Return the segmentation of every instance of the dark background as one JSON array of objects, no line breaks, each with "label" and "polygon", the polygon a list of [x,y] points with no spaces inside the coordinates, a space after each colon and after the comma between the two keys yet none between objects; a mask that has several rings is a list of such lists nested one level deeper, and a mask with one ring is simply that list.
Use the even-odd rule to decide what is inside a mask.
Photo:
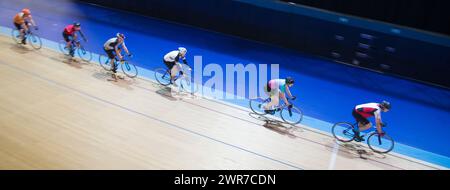
[{"label": "dark background", "polygon": [[280,0],[286,2],[292,2],[313,7],[346,14],[382,21],[424,30],[443,34],[450,35],[450,4],[448,0]]},{"label": "dark background", "polygon": [[[296,13],[291,9],[300,9],[300,7],[279,1],[263,0],[255,0],[246,2],[234,0],[187,0],[183,1],[173,0],[82,0],[82,1],[123,10],[215,31],[297,50],[305,53],[364,68],[407,78],[440,86],[446,88],[450,88],[450,46],[440,45],[435,43],[410,38],[397,34],[393,34],[321,19]],[[361,0],[347,1],[332,0],[336,3],[341,2],[339,6],[324,3],[323,6],[338,7],[346,7],[350,10],[357,10],[361,13],[383,15],[387,18],[410,24],[416,24],[436,29],[442,26],[447,29],[450,24],[448,14],[445,10],[446,6],[434,5],[441,1],[433,0],[429,1],[428,8],[420,3],[425,1],[412,0],[384,1]],[[319,14],[328,14],[338,20],[339,15],[323,12]],[[376,9],[381,9],[390,13],[379,13]],[[311,0],[310,3],[319,3],[321,0]],[[270,6],[262,7],[254,4],[265,4]],[[367,11],[359,7],[363,7],[374,11]],[[292,69],[298,69],[295,65],[291,65]],[[365,20],[359,22],[371,22]],[[399,28],[406,31],[406,28]],[[385,4],[380,2],[390,2]],[[437,7],[436,11],[432,7]],[[430,18],[434,22],[429,22]]]}]

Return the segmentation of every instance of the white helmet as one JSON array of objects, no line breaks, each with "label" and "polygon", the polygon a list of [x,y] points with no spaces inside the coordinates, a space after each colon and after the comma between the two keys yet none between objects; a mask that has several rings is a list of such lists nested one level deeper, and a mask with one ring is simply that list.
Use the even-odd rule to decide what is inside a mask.
[{"label": "white helmet", "polygon": [[187,53],[187,49],[183,47],[179,47],[178,49],[180,52],[181,53]]},{"label": "white helmet", "polygon": [[125,35],[122,33],[118,33],[117,32],[116,37],[120,38],[125,39]]}]

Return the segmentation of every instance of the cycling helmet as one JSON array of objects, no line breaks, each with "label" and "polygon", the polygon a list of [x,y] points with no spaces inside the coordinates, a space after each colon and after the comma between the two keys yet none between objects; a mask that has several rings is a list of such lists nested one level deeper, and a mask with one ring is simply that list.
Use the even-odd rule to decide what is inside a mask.
[{"label": "cycling helmet", "polygon": [[125,39],[125,35],[121,33],[117,33],[116,36],[116,37],[120,38]]},{"label": "cycling helmet", "polygon": [[286,80],[286,84],[294,84],[294,79],[291,77],[287,77]]},{"label": "cycling helmet", "polygon": [[73,22],[73,26],[78,27],[82,26],[81,25],[79,22],[75,22],[74,24]]},{"label": "cycling helmet", "polygon": [[391,104],[390,103],[386,101],[382,101],[382,103],[380,103],[380,105],[381,107],[386,109],[389,110],[391,109]]},{"label": "cycling helmet", "polygon": [[25,15],[30,15],[31,13],[29,9],[28,8],[24,8],[22,11],[22,13],[27,14]]},{"label": "cycling helmet", "polygon": [[181,53],[187,53],[187,49],[183,47],[179,47],[178,49],[180,52]]}]

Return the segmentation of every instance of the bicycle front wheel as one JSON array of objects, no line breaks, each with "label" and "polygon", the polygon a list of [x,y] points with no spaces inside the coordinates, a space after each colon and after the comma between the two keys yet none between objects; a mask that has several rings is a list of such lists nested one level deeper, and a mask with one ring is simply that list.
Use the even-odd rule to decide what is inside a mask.
[{"label": "bicycle front wheel", "polygon": [[266,114],[264,110],[264,106],[267,102],[266,99],[264,99],[260,97],[254,99],[250,99],[249,104],[250,109],[256,114],[259,115],[266,115]]},{"label": "bicycle front wheel", "polygon": [[129,61],[124,61],[121,65],[122,70],[126,76],[131,77],[129,78],[133,78],[137,76],[138,75],[138,71],[136,66],[135,65],[128,62]]},{"label": "bicycle front wheel", "polygon": [[81,46],[77,51],[79,56],[82,60],[86,62],[90,62],[92,59],[92,53],[88,51],[85,50],[84,47]]},{"label": "bicycle front wheel", "polygon": [[352,124],[345,122],[341,122],[334,124],[334,126],[332,128],[332,133],[334,137],[338,140],[342,142],[349,142],[353,140],[354,140],[355,136],[353,129],[354,128]]},{"label": "bicycle front wheel", "polygon": [[280,114],[283,121],[289,124],[294,125],[295,125],[301,122],[303,118],[303,112],[298,108],[294,106],[289,111],[288,107],[286,107],[282,109]]},{"label": "bicycle front wheel", "polygon": [[30,44],[34,49],[38,50],[42,48],[42,42],[40,37],[34,34],[29,34],[31,35],[27,35],[29,36],[27,37]]},{"label": "bicycle front wheel", "polygon": [[375,152],[380,153],[387,153],[393,150],[394,146],[394,141],[391,137],[386,134],[385,134],[382,136],[381,136],[376,132],[375,132],[371,134],[367,140],[368,145],[370,149],[371,149]]}]

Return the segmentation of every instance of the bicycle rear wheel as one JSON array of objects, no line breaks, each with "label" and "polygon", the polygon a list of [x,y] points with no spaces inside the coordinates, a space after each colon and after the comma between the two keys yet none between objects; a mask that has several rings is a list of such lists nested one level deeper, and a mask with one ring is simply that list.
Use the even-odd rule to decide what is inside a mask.
[{"label": "bicycle rear wheel", "polygon": [[254,99],[250,99],[249,104],[250,108],[255,114],[260,115],[266,115],[266,113],[264,111],[264,104],[268,103],[268,101],[267,100],[260,97],[258,97]]},{"label": "bicycle rear wheel", "polygon": [[69,53],[69,50],[66,46],[66,42],[62,40],[61,40],[58,45],[59,47],[60,52],[66,55],[70,54]]},{"label": "bicycle rear wheel", "polygon": [[13,39],[16,43],[21,43],[20,32],[19,30],[15,29],[13,29],[11,34]]},{"label": "bicycle rear wheel", "polygon": [[42,48],[42,42],[40,37],[34,34],[31,34],[27,36],[29,43],[34,49],[38,50]]},{"label": "bicycle rear wheel", "polygon": [[92,53],[88,51],[86,51],[84,47],[80,46],[77,51],[79,56],[82,60],[86,62],[90,62],[92,59]]},{"label": "bicycle rear wheel", "polygon": [[289,124],[294,125],[295,125],[301,122],[303,118],[303,112],[298,108],[294,106],[294,107],[289,110],[288,107],[286,107],[282,109],[280,114],[283,121]]},{"label": "bicycle rear wheel", "polygon": [[352,124],[345,122],[338,122],[340,123],[336,123],[332,128],[332,133],[334,137],[338,140],[342,142],[349,142],[353,140],[354,140],[355,136],[353,129],[354,128]]},{"label": "bicycle rear wheel", "polygon": [[155,78],[159,84],[166,86],[170,84],[170,75],[168,71],[169,70],[167,70],[163,68],[158,68],[154,70],[155,74]]},{"label": "bicycle rear wheel", "polygon": [[124,61],[121,65],[122,70],[124,73],[126,75],[131,78],[133,78],[137,76],[138,75],[138,71],[136,66],[135,65],[128,62],[129,61]]},{"label": "bicycle rear wheel", "polygon": [[387,153],[393,150],[394,146],[394,141],[391,137],[386,134],[381,137],[377,132],[375,132],[371,134],[367,140],[368,145],[370,149],[371,149],[375,152],[380,153]]},{"label": "bicycle rear wheel", "polygon": [[99,63],[101,67],[107,71],[111,71],[112,67],[111,66],[111,62],[109,58],[107,56],[99,55]]}]

